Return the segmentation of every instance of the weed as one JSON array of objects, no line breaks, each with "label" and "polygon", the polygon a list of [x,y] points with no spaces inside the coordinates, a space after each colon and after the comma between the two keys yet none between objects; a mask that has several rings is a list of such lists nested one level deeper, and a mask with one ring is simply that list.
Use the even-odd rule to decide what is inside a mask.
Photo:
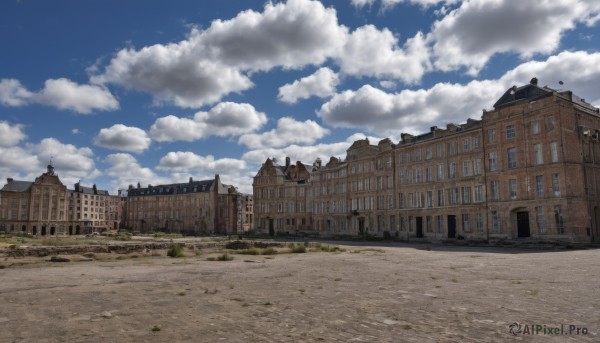
[{"label": "weed", "polygon": [[273,304],[269,302],[265,302],[264,305],[266,306],[270,306]]},{"label": "weed", "polygon": [[203,254],[202,250],[198,249],[195,249],[194,252],[196,256],[199,256]]},{"label": "weed", "polygon": [[161,330],[161,329],[158,325],[154,325],[151,330],[153,332],[157,332]]},{"label": "weed", "polygon": [[234,252],[238,254],[249,255],[259,255],[260,253],[260,251],[259,250],[255,248],[250,248],[252,249],[245,249]]},{"label": "weed", "polygon": [[277,254],[277,250],[274,248],[272,247],[268,247],[264,249],[261,252],[262,255],[273,255]]},{"label": "weed", "polygon": [[167,256],[176,258],[183,257],[184,257],[184,250],[182,246],[174,244],[171,244],[167,252]]},{"label": "weed", "polygon": [[306,246],[299,244],[295,244],[290,247],[290,252],[293,253],[306,253]]}]

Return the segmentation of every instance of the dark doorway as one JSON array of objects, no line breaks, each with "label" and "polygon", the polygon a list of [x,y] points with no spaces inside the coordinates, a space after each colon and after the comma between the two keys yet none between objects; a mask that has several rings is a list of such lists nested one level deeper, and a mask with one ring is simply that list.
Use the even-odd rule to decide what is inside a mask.
[{"label": "dark doorway", "polygon": [[591,240],[594,242],[600,242],[600,211],[598,207],[596,206],[593,211],[594,211],[594,217],[595,219],[593,223],[592,230],[592,235]]},{"label": "dark doorway", "polygon": [[365,219],[363,216],[362,218],[358,218],[359,228],[359,234],[363,235],[364,233],[365,235]]},{"label": "dark doorway", "polygon": [[41,233],[42,236],[46,235],[46,226],[42,226]]},{"label": "dark doorway", "polygon": [[27,232],[26,231],[26,225],[23,225],[22,228],[21,227],[23,233]]},{"label": "dark doorway", "polygon": [[69,235],[73,235],[73,227],[71,226],[69,226]]},{"label": "dark doorway", "polygon": [[50,230],[50,235],[54,236],[56,232],[55,227],[51,227]]},{"label": "dark doorway", "polygon": [[32,231],[32,235],[37,235],[37,227],[35,226],[33,226]]},{"label": "dark doorway", "polygon": [[269,233],[270,236],[274,236],[275,235],[274,228],[274,219],[267,219],[268,223]]},{"label": "dark doorway", "polygon": [[448,215],[448,238],[456,238],[456,216],[454,215]]},{"label": "dark doorway", "polygon": [[529,213],[525,211],[521,211],[523,212],[518,212],[516,213],[517,217],[517,223],[518,237],[530,237],[529,215]]},{"label": "dark doorway", "polygon": [[78,235],[82,232],[80,232],[80,227],[78,224],[76,227],[75,234]]},{"label": "dark doorway", "polygon": [[423,232],[423,218],[421,217],[416,217],[416,236],[417,238],[421,238],[424,237]]}]

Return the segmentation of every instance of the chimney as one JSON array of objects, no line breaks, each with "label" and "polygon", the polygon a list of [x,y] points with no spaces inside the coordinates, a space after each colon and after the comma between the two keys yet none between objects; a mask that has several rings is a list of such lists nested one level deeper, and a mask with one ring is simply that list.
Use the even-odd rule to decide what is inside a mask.
[{"label": "chimney", "polygon": [[13,182],[13,178],[7,178],[7,183],[9,183]]},{"label": "chimney", "polygon": [[291,163],[290,157],[286,157],[285,161],[285,165],[286,169],[290,166],[290,161]]},{"label": "chimney", "polygon": [[530,82],[531,85],[533,85],[537,86],[538,84],[538,79],[535,77],[533,77]]},{"label": "chimney", "polygon": [[193,179],[190,175],[189,180],[190,185],[193,181]]},{"label": "chimney", "polygon": [[97,194],[97,189],[96,184],[93,184],[93,188],[92,186],[94,194]]}]

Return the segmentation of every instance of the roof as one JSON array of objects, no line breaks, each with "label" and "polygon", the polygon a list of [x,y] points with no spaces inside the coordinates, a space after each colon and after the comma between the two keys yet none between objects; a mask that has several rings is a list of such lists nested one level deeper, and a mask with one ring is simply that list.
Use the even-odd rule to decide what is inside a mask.
[{"label": "roof", "polygon": [[552,95],[553,91],[548,88],[542,88],[537,86],[537,80],[533,84],[533,79],[531,84],[519,87],[514,86],[506,91],[500,99],[493,105],[495,109],[497,109],[504,106],[527,102],[537,99],[546,97]]},{"label": "roof", "polygon": [[15,192],[29,192],[33,183],[34,182],[22,181],[15,181],[13,180],[6,184],[1,190],[2,191]]},{"label": "roof", "polygon": [[144,188],[133,188],[128,191],[128,196],[136,196],[159,195],[166,195],[183,194],[209,192],[212,190],[213,185],[215,181],[213,180],[205,180],[203,181],[194,181],[186,183],[170,184],[163,185],[151,186]]}]

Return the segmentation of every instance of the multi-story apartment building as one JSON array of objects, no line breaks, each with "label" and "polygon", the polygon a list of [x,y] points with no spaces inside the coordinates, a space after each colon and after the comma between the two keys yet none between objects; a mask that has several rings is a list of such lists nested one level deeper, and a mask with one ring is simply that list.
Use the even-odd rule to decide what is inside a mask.
[{"label": "multi-story apartment building", "polygon": [[138,188],[130,186],[128,190],[127,205],[126,227],[136,232],[146,233],[156,231],[162,231],[174,233],[197,234],[237,234],[237,215],[240,193],[232,186],[222,184],[217,174],[213,180],[194,181],[191,177],[188,183],[183,183],[141,187],[138,182]]},{"label": "multi-story apartment building", "polygon": [[67,188],[61,182],[55,173],[52,165],[48,165],[47,172],[36,178],[34,182],[13,180],[12,178],[7,179],[7,183],[0,191],[0,231],[12,233],[18,233],[38,235],[63,235],[67,233],[67,229],[70,224],[67,213]]},{"label": "multi-story apartment building", "polygon": [[249,194],[241,194],[238,199],[238,206],[237,233],[245,233],[250,232],[254,230],[253,209],[253,196]]},{"label": "multi-story apartment building", "polygon": [[254,217],[256,230],[265,233],[272,235],[276,233],[293,233],[311,231],[313,227],[311,212],[312,203],[309,190],[312,170],[320,168],[320,161],[315,162],[313,167],[307,166],[298,161],[295,165],[290,164],[290,159],[286,158],[286,166],[280,166],[272,159],[267,159],[258,172],[253,182]]},{"label": "multi-story apartment building", "polygon": [[[600,115],[598,110],[569,91],[560,91],[538,86],[535,77],[528,85],[510,88],[495,104],[493,111],[484,111],[481,120],[470,119],[463,125],[448,124],[444,130],[433,126],[430,132],[418,135],[402,134],[400,143],[394,145],[388,138],[372,146],[368,140],[358,140],[348,149],[345,162],[333,157],[325,167],[312,168],[307,184],[307,212],[302,214],[317,232],[322,235],[367,234],[436,240],[457,238],[478,239],[514,239],[532,237],[538,240],[566,240],[581,241],[600,240]],[[268,159],[254,179],[254,194],[275,194],[284,182],[293,183],[284,173],[285,168],[270,165]],[[268,206],[266,198],[257,212],[263,218],[278,218],[277,207]],[[267,224],[257,225],[257,229],[272,233],[289,231],[276,220]],[[270,173],[276,177],[264,179]]]},{"label": "multi-story apartment building", "polygon": [[104,190],[98,190],[96,186],[88,187],[82,186],[79,182],[74,185],[74,190],[68,190],[69,212],[69,219],[72,224],[69,229],[69,234],[75,234],[96,232],[100,232],[119,229],[123,205],[123,199],[120,195],[114,196],[110,195],[108,191]]}]

